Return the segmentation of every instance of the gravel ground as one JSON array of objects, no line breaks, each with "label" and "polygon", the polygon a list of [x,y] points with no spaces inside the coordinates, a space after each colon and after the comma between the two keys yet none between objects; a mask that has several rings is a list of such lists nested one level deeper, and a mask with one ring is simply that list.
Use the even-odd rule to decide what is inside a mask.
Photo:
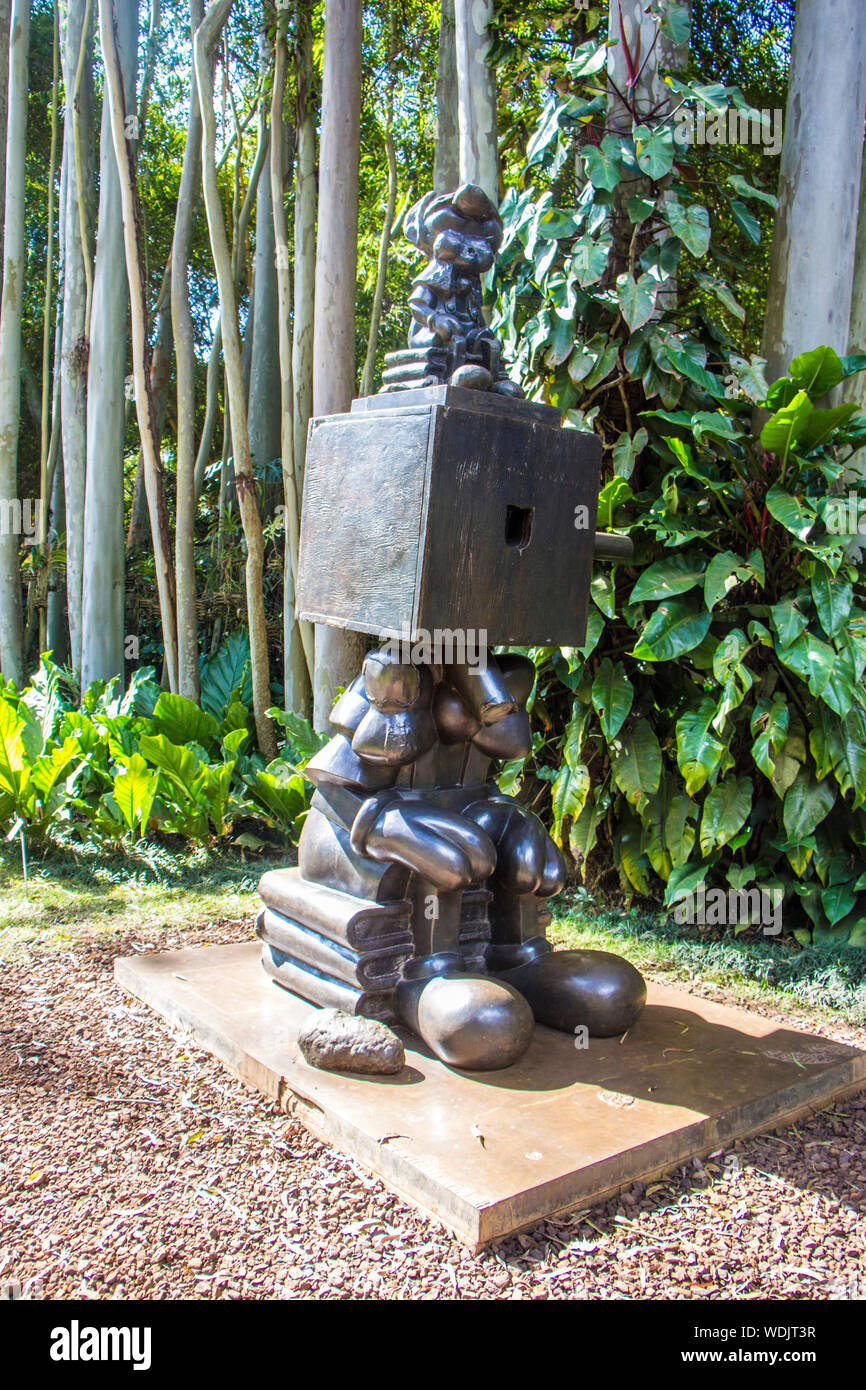
[{"label": "gravel ground", "polygon": [[[0,1284],[16,1281],[51,1298],[466,1298],[845,1299],[866,1297],[866,1095],[840,1101],[796,1125],[739,1144],[597,1207],[540,1225],[476,1255],[261,1098],[231,1078],[219,1064],[116,989],[112,961],[119,952],[246,939],[248,922],[225,922],[191,931],[82,947],[64,954],[36,954],[28,965],[5,966],[0,991]],[[823,1029],[844,1040],[864,1041],[853,1029]]]}]

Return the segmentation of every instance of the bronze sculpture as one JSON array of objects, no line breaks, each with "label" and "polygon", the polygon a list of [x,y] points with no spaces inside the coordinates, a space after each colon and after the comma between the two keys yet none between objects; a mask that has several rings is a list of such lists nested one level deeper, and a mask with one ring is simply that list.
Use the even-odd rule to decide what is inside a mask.
[{"label": "bronze sculpture", "polygon": [[[498,761],[525,758],[532,747],[526,705],[535,679],[532,661],[513,652],[494,657],[487,644],[582,643],[594,543],[600,448],[594,438],[561,429],[557,411],[525,401],[502,369],[499,345],[482,318],[480,275],[489,267],[502,235],[498,212],[481,190],[468,184],[451,195],[426,195],[406,219],[409,238],[427,252],[432,264],[414,282],[409,350],[388,355],[382,395],[354,403],[352,414],[310,423],[298,584],[298,614],[378,634],[380,640],[332,711],[333,738],[305,769],[316,790],[300,840],[298,868],[264,875],[259,923],[264,967],[278,983],[316,1004],[407,1026],[449,1065],[480,1071],[510,1066],[528,1047],[535,1023],[602,1036],[626,1032],[644,1007],[645,986],[634,966],[604,951],[553,951],[545,937],[546,900],[564,886],[563,857],[534,813],[500,792],[492,774]],[[456,647],[470,629],[477,635],[472,659]],[[593,522],[580,528],[565,503]]]}]

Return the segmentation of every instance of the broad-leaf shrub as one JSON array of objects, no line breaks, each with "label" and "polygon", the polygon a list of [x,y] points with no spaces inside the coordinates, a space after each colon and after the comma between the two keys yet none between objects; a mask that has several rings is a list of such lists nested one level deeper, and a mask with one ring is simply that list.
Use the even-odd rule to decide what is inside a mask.
[{"label": "broad-leaf shrub", "polygon": [[258,820],[296,842],[309,802],[309,788],[300,770],[321,742],[306,721],[277,709],[270,711],[287,733],[279,758],[267,764],[255,745],[253,719],[248,707],[249,647],[245,632],[229,637],[214,657],[202,663],[202,708],[181,696],[160,690],[151,667],[135,672],[126,691],[118,694],[115,683],[96,682],[85,691],[79,705],[71,676],[44,656],[30,686],[20,693],[11,683],[0,683],[0,828],[22,823],[25,833],[35,837],[133,839],[159,830],[201,844],[228,836],[237,820]]}]

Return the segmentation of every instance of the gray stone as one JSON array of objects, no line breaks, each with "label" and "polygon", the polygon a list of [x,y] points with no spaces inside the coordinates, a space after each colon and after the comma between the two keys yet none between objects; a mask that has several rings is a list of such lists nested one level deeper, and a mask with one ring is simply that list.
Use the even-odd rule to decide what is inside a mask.
[{"label": "gray stone", "polygon": [[298,1036],[298,1046],[305,1059],[310,1065],[323,1070],[373,1074],[396,1074],[405,1066],[404,1044],[393,1031],[381,1022],[352,1015],[335,1008],[313,1010],[302,1023]]}]

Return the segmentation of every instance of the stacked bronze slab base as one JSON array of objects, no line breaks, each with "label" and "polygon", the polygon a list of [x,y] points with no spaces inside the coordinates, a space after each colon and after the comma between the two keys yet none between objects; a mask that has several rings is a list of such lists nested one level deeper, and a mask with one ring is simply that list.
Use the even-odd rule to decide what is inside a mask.
[{"label": "stacked bronze slab base", "polygon": [[[405,964],[415,953],[410,923],[413,904],[407,899],[378,903],[304,880],[297,869],[272,870],[261,879],[260,892],[265,905],[257,919],[256,930],[263,943],[263,966],[270,977],[293,993],[321,1007],[337,1007],[349,1013],[390,1022],[394,1020],[393,994]],[[471,889],[463,893],[460,929],[460,950],[467,972],[484,971],[490,937],[488,906],[492,895],[487,889]]]}]

